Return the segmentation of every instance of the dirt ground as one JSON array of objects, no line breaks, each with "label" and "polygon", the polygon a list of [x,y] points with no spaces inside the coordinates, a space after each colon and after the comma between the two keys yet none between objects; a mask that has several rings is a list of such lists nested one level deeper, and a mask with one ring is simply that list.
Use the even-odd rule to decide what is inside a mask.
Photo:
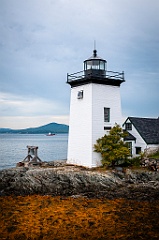
[{"label": "dirt ground", "polygon": [[65,197],[57,197],[47,196],[34,195],[30,196],[20,196],[16,197],[14,196],[0,197],[0,239],[30,240],[35,239],[53,240],[60,239],[65,240],[72,239],[81,240],[85,239],[92,240],[103,239],[112,240],[118,239],[122,240],[159,239],[158,221],[159,219],[159,201],[154,201],[150,202],[146,201],[140,201],[120,199],[111,200],[105,199],[90,199],[77,196],[67,198]]}]

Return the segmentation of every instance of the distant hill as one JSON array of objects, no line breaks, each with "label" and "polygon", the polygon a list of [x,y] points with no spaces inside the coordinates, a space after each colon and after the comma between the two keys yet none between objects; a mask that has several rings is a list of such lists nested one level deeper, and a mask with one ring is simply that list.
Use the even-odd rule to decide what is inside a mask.
[{"label": "distant hill", "polygon": [[21,129],[15,130],[8,128],[0,128],[0,133],[12,133],[29,134],[40,134],[57,133],[68,133],[69,127],[68,125],[55,123],[50,123],[48,124],[43,126],[32,128]]},{"label": "distant hill", "polygon": [[12,131],[15,131],[9,128],[0,128],[0,133],[12,133]]}]

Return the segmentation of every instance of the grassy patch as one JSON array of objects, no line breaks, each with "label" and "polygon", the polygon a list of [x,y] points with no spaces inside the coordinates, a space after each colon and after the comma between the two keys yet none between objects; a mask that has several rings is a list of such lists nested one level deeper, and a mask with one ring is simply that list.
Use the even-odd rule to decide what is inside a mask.
[{"label": "grassy patch", "polygon": [[151,154],[149,156],[150,158],[159,159],[159,151],[155,152],[157,153]]}]

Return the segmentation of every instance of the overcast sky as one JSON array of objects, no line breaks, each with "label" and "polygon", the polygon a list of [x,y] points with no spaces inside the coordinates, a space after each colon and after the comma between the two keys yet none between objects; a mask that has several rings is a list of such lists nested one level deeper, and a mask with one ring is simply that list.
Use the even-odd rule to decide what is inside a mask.
[{"label": "overcast sky", "polygon": [[83,70],[83,61],[92,55],[95,39],[97,51],[99,56],[107,60],[108,64],[108,70],[123,72],[124,70],[126,82],[121,85],[121,91],[122,109],[123,117],[131,116],[148,117],[159,117],[159,0],[66,0],[0,0],[0,127],[9,127],[14,129],[39,126],[52,122],[64,123],[69,124],[69,114],[70,87],[66,82],[67,72],[71,73]]}]

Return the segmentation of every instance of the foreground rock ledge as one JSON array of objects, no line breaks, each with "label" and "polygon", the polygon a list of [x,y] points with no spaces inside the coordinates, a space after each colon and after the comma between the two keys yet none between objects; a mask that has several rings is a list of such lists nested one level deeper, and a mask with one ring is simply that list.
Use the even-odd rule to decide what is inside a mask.
[{"label": "foreground rock ledge", "polygon": [[1,170],[0,173],[0,196],[13,195],[25,195],[36,194],[58,196],[82,196],[92,198],[100,198],[104,197],[109,199],[118,198],[122,198],[140,200],[159,200],[159,172],[154,172],[142,170],[129,170],[125,173],[116,171],[100,171],[96,170],[94,171],[80,167],[65,165],[63,166],[55,167],[33,167],[29,168],[23,167]]}]

